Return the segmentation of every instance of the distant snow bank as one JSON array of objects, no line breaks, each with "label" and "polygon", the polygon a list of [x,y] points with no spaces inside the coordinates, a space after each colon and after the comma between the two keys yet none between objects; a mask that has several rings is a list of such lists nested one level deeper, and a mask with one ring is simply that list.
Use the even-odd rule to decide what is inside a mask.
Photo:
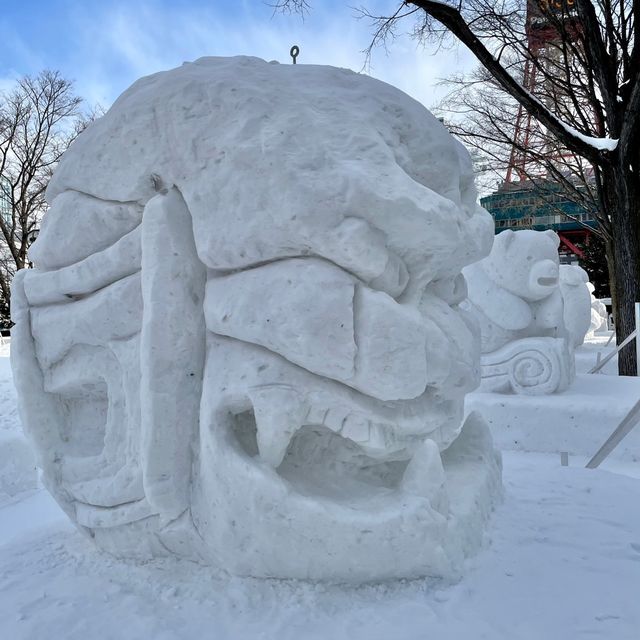
[{"label": "distant snow bank", "polygon": [[[607,363],[600,374],[586,374],[597,362],[615,350],[615,338],[607,345],[611,332],[606,332],[587,337],[584,344],[576,349],[576,379],[566,391],[545,396],[522,396],[476,392],[468,395],[465,402],[467,412],[480,411],[490,426],[496,447],[501,450],[552,453],[568,452],[576,465],[583,464],[593,456],[640,398],[640,377],[617,376],[617,356]],[[640,426],[638,426],[616,447],[603,467],[640,478]]]},{"label": "distant snow bank", "polygon": [[[640,378],[605,375],[578,374],[573,384],[565,392],[546,396],[523,396],[474,393],[468,395],[466,401],[466,411],[479,411],[490,426],[497,449],[545,453],[555,453],[566,452],[586,462],[594,455],[631,409],[640,399]],[[640,475],[640,426],[637,426],[611,453],[608,465],[623,464],[626,469],[637,469],[633,475]]]},{"label": "distant snow bank", "polygon": [[[607,330],[607,332],[597,333],[591,336],[587,336],[584,343],[577,348],[575,353],[576,361],[576,373],[586,373],[607,356],[616,349],[615,335],[609,343],[612,332]],[[618,376],[618,358],[616,354],[610,361],[606,363],[599,374]]]},{"label": "distant snow bank", "polygon": [[37,470],[35,464],[35,457],[29,444],[22,431],[19,419],[16,403],[16,393],[13,385],[9,360],[10,344],[8,340],[4,339],[0,343],[0,503],[22,492],[37,488]]}]

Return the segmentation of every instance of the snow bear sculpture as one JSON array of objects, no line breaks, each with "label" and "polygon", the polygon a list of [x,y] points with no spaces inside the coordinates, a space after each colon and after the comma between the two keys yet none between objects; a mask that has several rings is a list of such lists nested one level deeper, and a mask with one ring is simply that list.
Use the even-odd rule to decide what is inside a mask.
[{"label": "snow bear sculpture", "polygon": [[591,321],[587,335],[592,336],[598,332],[605,332],[609,330],[609,316],[607,308],[605,304],[594,296],[595,287],[590,281],[587,285],[590,294],[591,308]]},{"label": "snow bear sculpture", "polygon": [[461,268],[487,254],[493,237],[490,216],[477,205],[470,157],[429,112],[400,91],[368,77],[332,67],[269,64],[256,58],[208,58],[139,80],[119,98],[107,114],[82,133],[63,158],[46,192],[50,207],[31,255],[37,268],[17,274],[13,291],[14,329],[12,360],[24,425],[35,446],[47,486],[72,519],[102,547],[120,556],[149,557],[173,554],[219,566],[234,574],[353,582],[401,577],[454,574],[481,539],[484,524],[500,486],[500,465],[485,424],[474,414],[462,425],[464,395],[479,382],[479,340],[458,307],[466,293]]},{"label": "snow bear sculpture", "polygon": [[515,231],[507,230],[497,235],[490,255],[479,262],[464,268],[464,274],[468,284],[468,302],[464,305],[478,320],[481,326],[482,374],[481,391],[511,392],[535,395],[565,390],[574,378],[574,360],[564,324],[563,300],[559,285],[558,237],[553,231],[539,232],[529,230]]},{"label": "snow bear sculpture", "polygon": [[575,348],[583,344],[586,336],[590,329],[592,308],[591,301],[592,296],[589,287],[588,274],[581,267],[574,265],[560,265],[560,288],[564,305],[564,323],[571,346]]}]

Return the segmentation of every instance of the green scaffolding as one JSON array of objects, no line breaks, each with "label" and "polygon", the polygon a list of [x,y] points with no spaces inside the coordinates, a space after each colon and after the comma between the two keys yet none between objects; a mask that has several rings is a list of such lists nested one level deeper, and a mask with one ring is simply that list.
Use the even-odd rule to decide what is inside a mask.
[{"label": "green scaffolding", "polygon": [[541,231],[550,229],[557,232],[583,230],[587,227],[596,228],[597,224],[593,214],[574,202],[569,200],[562,192],[559,186],[547,186],[544,190],[535,188],[518,188],[503,189],[480,200],[482,206],[491,214],[495,221],[496,233],[507,230],[530,229]]}]

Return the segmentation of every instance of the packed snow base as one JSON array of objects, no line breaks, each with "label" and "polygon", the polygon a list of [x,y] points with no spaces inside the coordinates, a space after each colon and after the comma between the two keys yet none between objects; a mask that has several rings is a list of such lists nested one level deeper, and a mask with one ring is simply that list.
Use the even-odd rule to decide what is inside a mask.
[{"label": "packed snow base", "polygon": [[441,640],[572,640],[583,637],[598,640],[636,640],[640,619],[637,597],[640,587],[640,516],[637,506],[640,495],[640,480],[601,471],[559,466],[559,458],[506,451],[504,458],[505,499],[493,514],[486,547],[464,566],[464,578],[456,583],[439,580],[400,581],[354,588],[305,582],[234,578],[211,568],[169,558],[144,563],[113,558],[74,532],[50,497],[44,491],[0,509],[0,615],[3,621],[3,637],[18,640],[49,638],[69,640],[189,640],[207,637],[222,640],[417,640],[432,637]]},{"label": "packed snow base", "polygon": [[[605,471],[580,469],[575,455],[569,456],[569,467],[561,467],[559,456],[523,453],[524,439],[518,439],[504,455],[504,501],[495,509],[483,551],[466,562],[462,581],[452,584],[445,580],[398,581],[362,587],[331,586],[299,582],[234,578],[214,569],[170,558],[144,562],[114,559],[74,531],[67,518],[46,492],[30,490],[0,500],[0,613],[3,639],[20,640],[51,638],[73,640],[170,640],[214,637],[218,640],[313,640],[415,640],[429,635],[440,640],[524,640],[590,638],[602,640],[637,640],[640,617],[636,596],[640,589],[640,511],[640,481]],[[8,359],[0,350],[0,416],[5,434],[21,438]],[[579,427],[590,438],[602,442],[612,429],[604,406],[601,412],[584,410]],[[559,404],[565,394],[532,397],[481,394],[496,399]],[[624,383],[615,400],[604,404],[613,409],[639,380],[606,377],[612,394],[617,380]],[[565,437],[567,430],[556,411],[552,420],[557,439]],[[568,393],[591,395],[594,388],[585,388],[580,375]],[[617,449],[604,465],[612,471],[618,470]],[[594,386],[601,376],[588,376]]]},{"label": "packed snow base", "polygon": [[478,384],[478,338],[459,305],[467,293],[461,269],[488,254],[494,230],[490,216],[478,206],[469,155],[427,110],[398,90],[367,77],[331,67],[285,66],[243,58],[208,58],[139,80],[65,154],[47,190],[50,209],[30,255],[37,268],[15,276],[12,360],[23,424],[35,447],[46,485],[69,516],[103,548],[119,555],[141,558],[171,554],[211,563],[234,574],[348,581],[458,574],[464,557],[477,547],[500,487],[500,464],[485,423],[473,414],[462,425],[464,395]]}]

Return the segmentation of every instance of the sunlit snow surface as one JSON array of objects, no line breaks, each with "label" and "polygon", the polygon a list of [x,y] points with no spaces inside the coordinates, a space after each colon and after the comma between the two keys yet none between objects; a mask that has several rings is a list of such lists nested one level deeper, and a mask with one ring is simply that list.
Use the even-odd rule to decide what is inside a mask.
[{"label": "sunlit snow surface", "polygon": [[13,281],[12,365],[24,426],[38,454],[46,486],[71,519],[84,527],[100,548],[121,557],[151,558],[171,554],[220,567],[235,575],[359,583],[396,578],[458,575],[464,558],[477,550],[500,489],[500,468],[485,424],[475,415],[462,424],[464,394],[475,387],[479,356],[474,330],[459,305],[467,292],[460,269],[489,253],[494,231],[492,217],[478,204],[470,155],[432,114],[401,91],[362,74],[327,66],[270,64],[254,57],[206,58],[140,79],[78,137],[60,162],[47,188],[48,211],[29,254],[36,267],[21,272]]},{"label": "sunlit snow surface", "polygon": [[[167,640],[199,638],[232,639],[334,639],[399,640],[425,638],[475,640],[523,640],[597,638],[612,640],[637,640],[640,618],[637,596],[640,589],[640,480],[606,471],[589,471],[575,466],[561,467],[557,456],[508,451],[504,455],[505,500],[494,515],[485,550],[469,562],[464,580],[456,584],[425,580],[352,588],[332,587],[293,582],[231,578],[190,562],[167,560],[142,564],[117,560],[100,552],[79,534],[45,491],[31,491],[0,501],[0,637],[15,640],[62,638],[69,640]],[[16,416],[7,357],[0,357],[0,416]]]}]

